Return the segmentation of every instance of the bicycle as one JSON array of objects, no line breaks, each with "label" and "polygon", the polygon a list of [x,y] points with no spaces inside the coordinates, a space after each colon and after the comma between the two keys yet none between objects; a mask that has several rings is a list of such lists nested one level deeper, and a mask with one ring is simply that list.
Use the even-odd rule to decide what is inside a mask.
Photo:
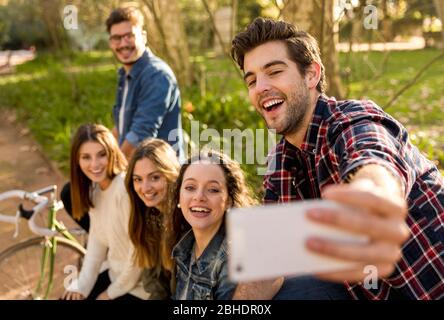
[{"label": "bicycle", "polygon": [[[10,198],[18,198],[22,200],[29,200],[35,203],[34,207],[28,211],[20,202],[15,216],[0,214],[0,221],[16,224],[15,238],[18,234],[18,225],[21,218],[27,219],[29,228],[32,232],[38,236],[13,245],[0,253],[0,298],[5,299],[31,299],[35,300],[46,299],[59,299],[65,290],[67,275],[80,269],[86,251],[83,245],[73,235],[85,237],[87,233],[82,229],[67,230],[61,221],[57,221],[57,212],[63,208],[63,203],[56,199],[57,186],[53,185],[33,192],[28,192],[21,190],[12,190],[0,193],[0,202]],[[48,206],[48,227],[39,227],[35,221],[38,213]],[[42,195],[50,193],[49,198]]]}]

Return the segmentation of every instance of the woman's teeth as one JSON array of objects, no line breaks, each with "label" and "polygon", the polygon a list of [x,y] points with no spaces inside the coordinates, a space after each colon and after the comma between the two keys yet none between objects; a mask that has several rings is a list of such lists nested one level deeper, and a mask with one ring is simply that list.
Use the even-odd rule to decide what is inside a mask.
[{"label": "woman's teeth", "polygon": [[152,193],[150,194],[144,193],[146,194],[143,194],[145,198],[149,199],[153,199],[154,198],[156,194]]},{"label": "woman's teeth", "polygon": [[211,210],[207,208],[201,207],[193,207],[189,209],[193,212],[203,213],[207,213],[211,212]]}]

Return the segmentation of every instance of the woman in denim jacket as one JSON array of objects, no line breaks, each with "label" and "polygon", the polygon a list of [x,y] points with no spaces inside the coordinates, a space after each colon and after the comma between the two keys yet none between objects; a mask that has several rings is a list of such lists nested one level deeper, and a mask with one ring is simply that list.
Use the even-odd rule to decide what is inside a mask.
[{"label": "woman in denim jacket", "polygon": [[137,265],[144,268],[142,279],[145,291],[150,294],[149,299],[153,300],[168,299],[174,294],[174,262],[171,256],[172,247],[177,243],[179,236],[169,234],[171,223],[167,213],[171,212],[169,196],[171,193],[179,171],[179,164],[175,152],[171,146],[163,140],[151,138],[143,141],[136,149],[130,161],[125,182],[131,204],[131,211],[129,225],[130,238],[135,248],[134,260]]},{"label": "woman in denim jacket", "polygon": [[176,279],[177,283],[175,298],[179,300],[222,300],[231,299],[236,285],[228,280],[227,249],[224,221],[226,211],[231,207],[243,207],[251,205],[255,202],[250,195],[245,183],[244,176],[239,164],[222,154],[211,151],[192,158],[183,165],[180,171],[176,186],[173,219],[175,234],[181,234],[183,230],[188,230],[173,249],[173,254],[177,267]]}]

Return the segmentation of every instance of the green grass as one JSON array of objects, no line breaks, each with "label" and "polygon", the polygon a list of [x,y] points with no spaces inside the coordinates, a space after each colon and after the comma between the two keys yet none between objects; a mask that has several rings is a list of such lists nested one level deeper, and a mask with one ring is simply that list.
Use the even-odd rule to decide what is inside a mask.
[{"label": "green grass", "polygon": [[[35,60],[19,66],[16,74],[0,78],[0,106],[14,109],[22,120],[26,122],[34,136],[43,147],[48,156],[57,162],[63,171],[67,172],[69,152],[70,136],[79,125],[86,122],[98,122],[112,128],[111,110],[114,102],[118,64],[114,60],[110,52],[92,52],[90,53],[77,53],[62,57],[56,57],[46,54],[40,54]],[[193,58],[194,71],[201,80],[189,88],[181,88],[183,105],[191,112],[183,111],[183,127],[189,135],[191,130],[191,120],[198,120],[200,130],[207,128],[215,128],[221,135],[224,129],[239,128],[240,130],[261,128],[265,130],[265,125],[248,101],[247,91],[243,81],[235,71],[230,60],[199,56]],[[444,117],[444,61],[439,61],[426,71],[416,84],[406,91],[387,111],[408,127],[411,132],[412,141],[430,158],[436,161],[442,170],[444,167],[444,132],[441,127]],[[420,68],[440,52],[435,50],[421,50],[406,52],[391,52],[387,61],[387,67],[383,75],[377,79],[373,78],[380,68],[384,57],[384,53],[357,53],[349,60],[345,54],[340,55],[342,70],[349,64],[351,70],[349,78],[349,98],[358,98],[367,97],[384,107],[393,94],[413,77]],[[242,165],[253,188],[259,192],[262,178],[256,174],[257,164]],[[244,149],[243,158],[245,162],[248,153]],[[260,142],[256,138],[254,143]]]},{"label": "green grass", "polygon": [[[444,169],[444,126],[442,126],[444,119],[444,58],[429,67],[418,80],[416,84],[407,89],[386,111],[397,119],[409,129],[411,140],[429,159],[433,159],[440,167]],[[366,97],[384,107],[395,93],[415,77],[419,70],[442,52],[432,49],[425,50],[405,51],[394,51],[389,53],[388,58],[383,76],[375,79],[375,75],[381,70],[385,53],[373,52],[368,55],[364,53],[356,53],[350,61],[350,97],[359,98]],[[341,65],[347,65],[347,56],[341,55]]]},{"label": "green grass", "polygon": [[[390,97],[403,86],[410,81],[425,64],[441,53],[435,49],[408,51],[395,51],[388,54],[387,66],[383,76],[375,80],[373,79],[375,75],[381,68],[384,54],[380,52],[374,52],[369,55],[368,62],[363,63],[365,53],[355,54],[350,64],[351,74],[350,80],[351,84],[350,96],[362,97],[361,96],[369,97],[380,105],[385,106],[388,102]],[[408,89],[387,111],[397,117],[406,125],[421,125],[440,124],[444,119],[443,105],[444,89],[444,59],[436,62],[418,79],[418,83]],[[341,58],[341,64],[346,64],[346,58],[344,54]]]},{"label": "green grass", "polygon": [[[99,122],[108,125],[112,124],[110,109],[113,103],[113,97],[115,90],[115,69],[109,56],[106,61],[86,55],[67,62],[55,58],[49,55],[44,55],[31,62],[17,67],[17,75],[0,78],[0,106],[6,106],[15,110],[20,118],[26,122],[34,136],[51,158],[55,160],[66,173],[68,164],[70,136],[80,123],[89,122]],[[94,65],[98,60],[102,63],[106,62],[110,67],[104,70],[97,70],[91,71],[86,65],[89,58]]]}]

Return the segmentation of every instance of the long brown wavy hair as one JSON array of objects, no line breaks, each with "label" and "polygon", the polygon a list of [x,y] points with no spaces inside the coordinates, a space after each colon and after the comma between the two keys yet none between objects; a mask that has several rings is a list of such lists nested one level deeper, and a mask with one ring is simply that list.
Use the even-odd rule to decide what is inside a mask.
[{"label": "long brown wavy hair", "polygon": [[84,124],[79,127],[74,136],[71,144],[70,167],[71,194],[73,217],[79,221],[89,209],[94,207],[91,197],[91,188],[92,182],[82,171],[79,164],[79,151],[82,145],[86,142],[96,142],[104,147],[108,160],[107,176],[112,179],[118,174],[125,170],[127,165],[127,160],[119,148],[116,140],[110,131],[105,126],[98,124]]},{"label": "long brown wavy hair", "polygon": [[[171,225],[169,213],[171,210],[170,206],[174,185],[178,175],[180,166],[175,152],[171,146],[163,140],[150,138],[145,140],[138,145],[130,161],[125,181],[131,204],[131,211],[129,225],[129,232],[130,238],[135,248],[135,263],[141,267],[151,268],[160,264],[164,268],[169,271],[173,271],[173,260],[171,259],[172,245],[165,240],[170,237],[166,235],[171,231]],[[134,170],[136,163],[145,158],[149,159],[166,178],[167,182],[167,193],[165,201],[166,207],[166,212],[161,212],[157,209],[152,207],[147,207],[139,197],[134,188],[133,179]]]},{"label": "long brown wavy hair", "polygon": [[177,206],[180,200],[180,192],[185,172],[191,164],[202,161],[206,163],[219,165],[224,174],[229,199],[233,207],[249,207],[257,204],[257,201],[252,197],[250,189],[246,183],[243,171],[238,163],[226,155],[213,150],[206,151],[202,151],[197,155],[190,158],[181,167],[173,195],[171,208],[172,208],[171,220],[172,224],[171,229],[173,230],[169,234],[169,242],[174,243],[173,246],[178,242],[180,236],[185,232],[191,228],[191,227],[184,217],[180,208]]}]

